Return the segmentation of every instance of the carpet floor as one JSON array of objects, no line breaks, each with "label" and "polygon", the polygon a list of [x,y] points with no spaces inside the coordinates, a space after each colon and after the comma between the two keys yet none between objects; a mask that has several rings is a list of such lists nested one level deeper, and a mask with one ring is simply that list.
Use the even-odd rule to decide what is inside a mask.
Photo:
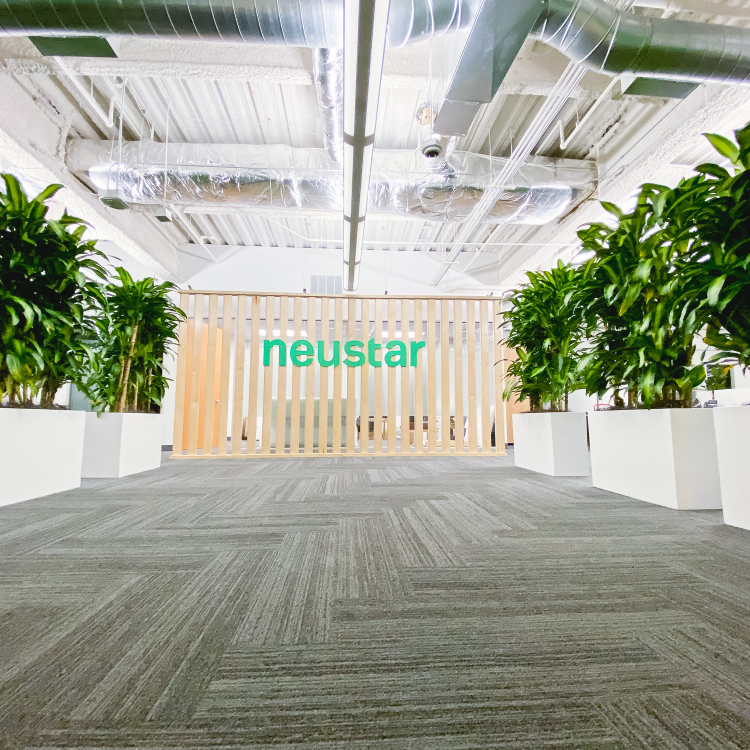
[{"label": "carpet floor", "polygon": [[677,512],[594,489],[589,480],[551,478],[514,468],[510,458],[443,458],[166,461],[161,469],[120,480],[87,481],[81,489],[0,508],[0,748],[137,748],[141,750],[228,750],[263,747],[332,750],[551,749],[750,749],[750,534],[721,525],[721,512]]}]

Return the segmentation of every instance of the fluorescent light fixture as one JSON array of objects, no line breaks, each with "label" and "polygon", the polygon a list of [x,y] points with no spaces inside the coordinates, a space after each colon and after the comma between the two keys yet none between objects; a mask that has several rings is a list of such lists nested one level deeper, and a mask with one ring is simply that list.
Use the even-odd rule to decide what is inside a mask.
[{"label": "fluorescent light fixture", "polygon": [[389,0],[344,0],[344,160],[343,167],[344,189],[344,285],[345,291],[355,291],[358,286],[365,217],[367,206],[374,139],[388,22]]}]

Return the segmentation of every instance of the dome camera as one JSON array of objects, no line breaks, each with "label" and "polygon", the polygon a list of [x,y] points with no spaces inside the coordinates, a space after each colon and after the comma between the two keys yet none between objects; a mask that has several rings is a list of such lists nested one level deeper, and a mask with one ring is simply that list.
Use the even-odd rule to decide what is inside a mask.
[{"label": "dome camera", "polygon": [[429,159],[440,157],[443,152],[442,144],[439,138],[431,139],[423,144],[421,148],[423,156]]}]

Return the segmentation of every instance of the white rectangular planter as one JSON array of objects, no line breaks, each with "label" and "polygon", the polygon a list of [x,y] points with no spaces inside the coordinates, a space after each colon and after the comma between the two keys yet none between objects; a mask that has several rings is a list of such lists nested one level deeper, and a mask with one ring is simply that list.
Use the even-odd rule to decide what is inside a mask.
[{"label": "white rectangular planter", "polygon": [[586,426],[586,413],[559,412],[557,413],[521,413],[512,415],[513,425],[515,466],[554,476],[587,476],[589,472],[589,461]]},{"label": "white rectangular planter", "polygon": [[712,410],[696,409],[670,409],[648,410],[633,410],[588,412],[593,486],[648,502],[680,510],[717,509],[722,508],[717,453]]},{"label": "white rectangular planter", "polygon": [[84,436],[85,415],[81,412],[61,410],[1,408],[0,413],[0,506],[31,499],[80,487]]},{"label": "white rectangular planter", "polygon": [[710,410],[714,419],[720,480],[725,523],[737,527],[750,530],[750,438],[750,407],[718,407]]},{"label": "white rectangular planter", "polygon": [[88,478],[117,478],[157,468],[161,465],[162,425],[162,415],[156,414],[105,413],[100,416],[94,413],[86,413],[86,430],[84,447],[82,476]]}]

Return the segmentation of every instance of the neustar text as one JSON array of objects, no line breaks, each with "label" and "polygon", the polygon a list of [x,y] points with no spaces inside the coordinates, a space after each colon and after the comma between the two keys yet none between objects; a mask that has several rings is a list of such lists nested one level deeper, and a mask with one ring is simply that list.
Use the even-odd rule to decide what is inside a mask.
[{"label": "neustar text", "polygon": [[[349,367],[360,367],[368,362],[372,367],[380,368],[384,362],[387,367],[399,367],[416,366],[419,350],[425,346],[425,342],[409,342],[409,346],[403,341],[390,341],[384,345],[377,343],[375,339],[369,339],[366,345],[363,341],[351,340],[343,345],[344,355],[343,364]],[[332,350],[327,351],[324,341],[318,341],[316,346],[305,338],[292,342],[289,348],[289,358],[294,366],[307,367],[315,361],[317,352],[317,360],[321,367],[338,367],[341,363],[341,342],[333,341],[329,346]],[[263,343],[263,365],[270,366],[273,348],[277,349],[278,365],[286,367],[287,363],[287,343],[279,339],[266,339]]]}]

